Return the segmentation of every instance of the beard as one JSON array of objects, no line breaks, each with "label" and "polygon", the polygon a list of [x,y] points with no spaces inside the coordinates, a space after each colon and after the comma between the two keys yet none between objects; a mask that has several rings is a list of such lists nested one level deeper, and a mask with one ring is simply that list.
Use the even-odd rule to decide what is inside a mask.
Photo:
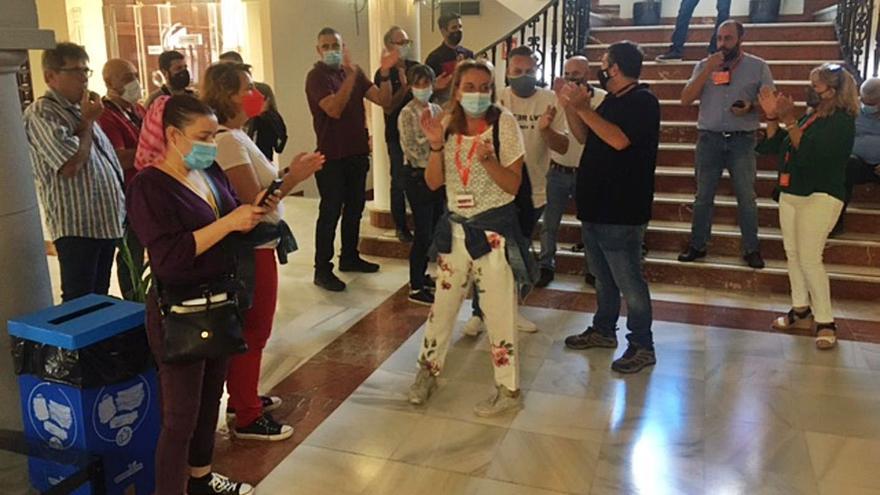
[{"label": "beard", "polygon": [[724,62],[731,62],[739,56],[741,49],[741,43],[737,43],[733,48],[727,49],[722,47],[721,51],[724,55]]}]

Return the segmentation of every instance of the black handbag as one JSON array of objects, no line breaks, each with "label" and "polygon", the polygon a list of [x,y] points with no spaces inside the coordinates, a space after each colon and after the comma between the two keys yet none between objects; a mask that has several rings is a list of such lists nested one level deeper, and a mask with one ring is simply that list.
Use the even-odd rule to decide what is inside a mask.
[{"label": "black handbag", "polygon": [[[206,285],[201,287],[197,298],[191,298],[192,292],[188,294],[186,299],[169,295],[169,291],[160,289],[159,303],[161,314],[161,324],[164,329],[162,362],[170,364],[191,362],[208,359],[216,359],[247,351],[247,346],[242,336],[243,320],[239,307],[237,291],[227,287],[212,288]],[[188,303],[198,299],[199,304]]]}]

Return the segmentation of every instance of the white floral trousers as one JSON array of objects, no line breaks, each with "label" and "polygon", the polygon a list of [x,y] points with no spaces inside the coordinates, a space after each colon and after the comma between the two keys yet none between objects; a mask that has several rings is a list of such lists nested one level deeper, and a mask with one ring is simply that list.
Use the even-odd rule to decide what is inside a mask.
[{"label": "white floral trousers", "polygon": [[491,347],[491,355],[496,384],[505,386],[509,390],[514,391],[519,389],[518,340],[515,325],[516,303],[516,285],[512,270],[506,258],[504,238],[497,233],[487,232],[487,238],[492,248],[491,252],[475,260],[470,257],[465,245],[463,228],[453,223],[453,239],[451,253],[438,255],[435,300],[430,312],[418,362],[420,367],[428,370],[436,376],[443,368],[457,316],[471,283],[478,292]]}]

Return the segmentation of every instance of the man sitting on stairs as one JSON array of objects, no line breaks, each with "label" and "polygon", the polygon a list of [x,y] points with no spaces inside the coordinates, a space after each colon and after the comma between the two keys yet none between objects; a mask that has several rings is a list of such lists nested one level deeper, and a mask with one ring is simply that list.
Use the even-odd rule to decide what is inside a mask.
[{"label": "man sitting on stairs", "polygon": [[756,134],[760,121],[756,103],[761,87],[775,88],[770,69],[764,60],[743,52],[741,46],[744,33],[743,24],[729,19],[718,28],[719,51],[698,63],[681,96],[682,105],[690,105],[699,98],[698,135],[695,153],[695,166],[697,190],[693,208],[692,231],[689,246],[677,259],[682,262],[690,262],[706,256],[706,249],[710,238],[716,189],[724,168],[728,170],[737,200],[738,223],[741,229],[743,258],[751,268],[760,269],[765,266],[759,248],[756,193],[755,189],[756,167]]}]

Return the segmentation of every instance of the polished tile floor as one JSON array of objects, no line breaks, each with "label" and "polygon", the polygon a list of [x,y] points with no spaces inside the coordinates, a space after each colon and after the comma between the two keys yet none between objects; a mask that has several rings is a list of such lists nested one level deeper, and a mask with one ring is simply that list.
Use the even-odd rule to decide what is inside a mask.
[{"label": "polished tile floor", "polygon": [[[286,199],[288,217],[302,248],[282,270],[276,327],[264,358],[261,389],[283,396],[286,405],[276,413],[298,429],[293,439],[275,444],[233,441],[219,425],[217,468],[257,483],[259,495],[426,494],[763,494],[880,495],[880,345],[854,339],[841,342],[834,352],[818,353],[808,337],[753,331],[765,327],[763,321],[740,321],[744,310],[763,311],[787,309],[785,296],[760,297],[652,286],[657,303],[704,305],[680,319],[675,305],[662,311],[668,321],[656,321],[657,367],[628,378],[610,371],[611,350],[571,351],[563,347],[562,338],[590,324],[589,303],[554,307],[552,294],[522,311],[541,328],[537,334],[521,335],[521,366],[525,408],[518,413],[486,420],[473,416],[471,406],[491,393],[492,379],[485,335],[472,339],[456,333],[441,385],[426,407],[411,407],[406,401],[426,310],[405,301],[406,262],[383,259],[380,275],[343,276],[350,288],[343,294],[329,294],[311,284],[314,200]],[[865,303],[839,303],[836,310],[854,325],[880,320],[880,309]],[[563,277],[551,287],[577,296],[586,290],[576,277]],[[458,317],[462,324],[468,315],[464,308]]]}]

